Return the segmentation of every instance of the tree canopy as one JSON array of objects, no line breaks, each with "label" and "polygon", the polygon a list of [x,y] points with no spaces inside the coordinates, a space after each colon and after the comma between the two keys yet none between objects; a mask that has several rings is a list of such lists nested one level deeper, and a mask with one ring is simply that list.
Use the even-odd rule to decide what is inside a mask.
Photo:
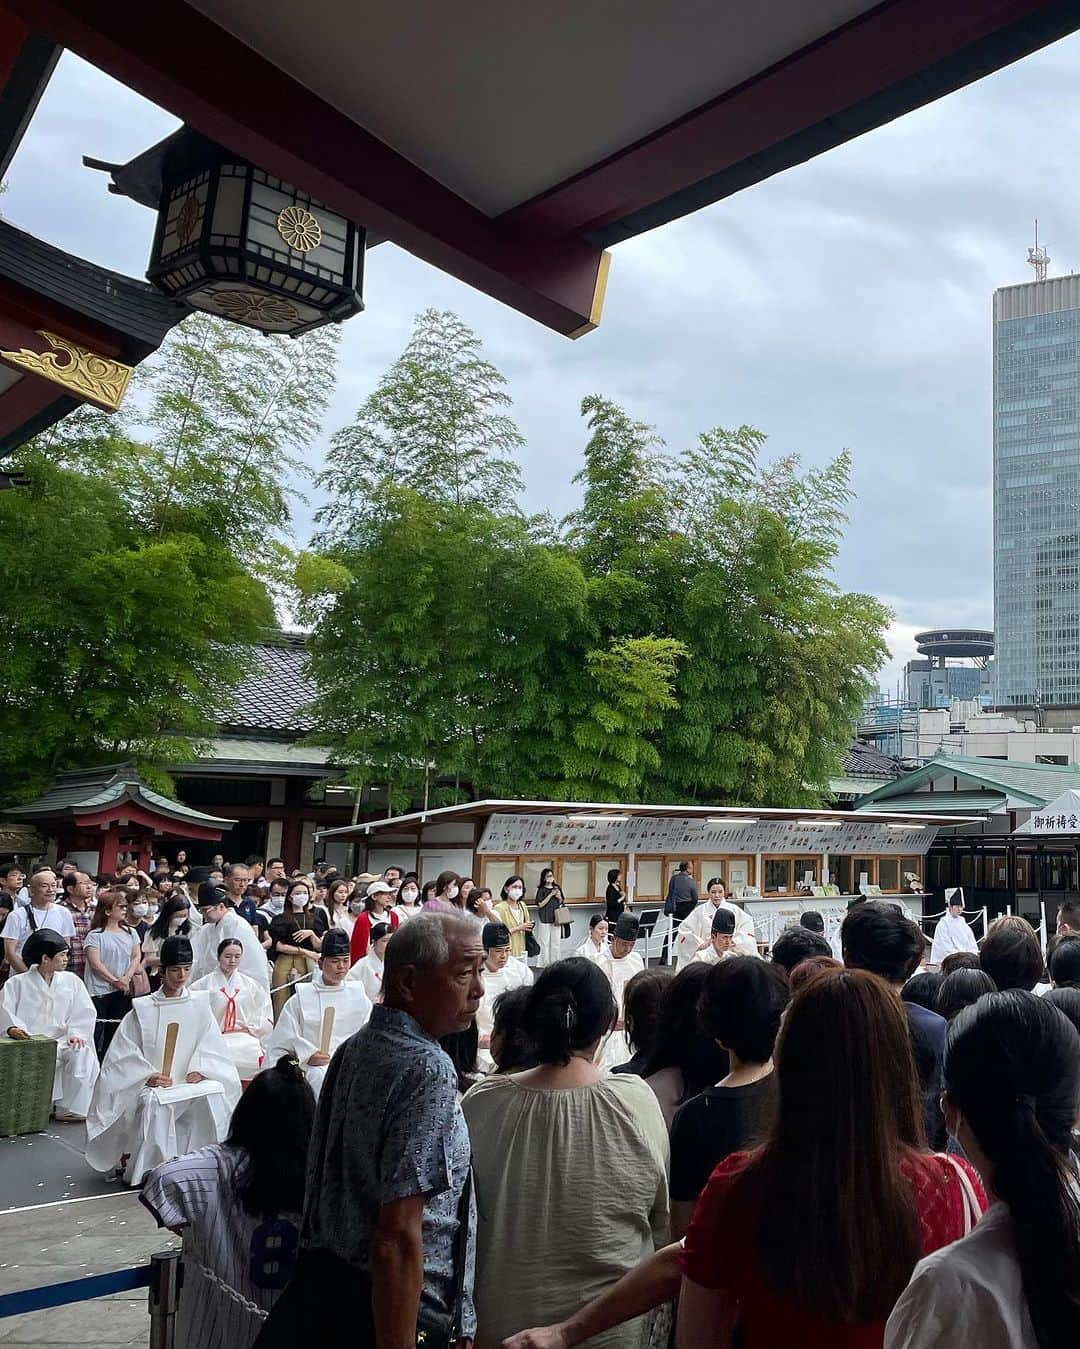
[{"label": "tree canopy", "polygon": [[276,622],[272,591],[293,572],[287,536],[288,502],[303,451],[316,431],[332,385],[337,335],[328,329],[296,342],[269,338],[196,314],[179,328],[141,378],[141,402],[123,419],[83,408],[16,452],[8,462],[29,479],[29,487],[0,494],[0,650],[4,696],[0,703],[0,800],[18,799],[39,790],[56,771],[123,758],[138,758],[147,769],[190,757],[193,741],[214,727],[242,673],[249,645]]},{"label": "tree canopy", "polygon": [[[356,783],[389,782],[395,807],[405,806],[438,780],[453,795],[808,805],[820,801],[848,743],[855,715],[885,654],[886,609],[872,597],[841,592],[831,575],[851,493],[849,455],[805,471],[796,456],[765,460],[765,436],[754,428],[710,429],[692,447],[672,455],[651,428],[603,397],[591,396],[581,406],[589,430],[581,473],[582,507],[560,522],[522,514],[507,457],[512,441],[504,411],[485,429],[484,416],[507,405],[502,378],[480,355],[477,340],[451,315],[422,314],[408,351],[387,373],[352,425],[335,437],[322,483],[337,494],[322,516],[327,528],[297,572],[316,683],[318,732]],[[447,368],[454,371],[453,408],[470,408],[466,492],[457,443],[439,403]]]}]

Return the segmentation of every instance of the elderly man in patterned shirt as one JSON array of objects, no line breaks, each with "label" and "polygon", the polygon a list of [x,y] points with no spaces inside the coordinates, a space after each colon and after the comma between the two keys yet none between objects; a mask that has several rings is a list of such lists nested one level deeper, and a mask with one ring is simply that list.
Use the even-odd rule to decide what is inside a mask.
[{"label": "elderly man in patterned shirt", "polygon": [[452,1321],[460,1340],[471,1340],[476,1329],[472,1297],[476,1206],[467,1205],[465,1242],[459,1242],[459,1226],[471,1153],[468,1132],[457,1096],[458,1075],[437,1040],[470,1027],[484,991],[480,972],[484,957],[480,925],[467,914],[421,914],[394,932],[384,953],[383,1002],[374,1007],[369,1023],[338,1048],[323,1085],[310,1155],[301,1252],[296,1272],[257,1341],[257,1349],[292,1349],[311,1329],[311,1312],[333,1283],[350,1289],[350,1343],[359,1349],[416,1344],[418,1319]]}]

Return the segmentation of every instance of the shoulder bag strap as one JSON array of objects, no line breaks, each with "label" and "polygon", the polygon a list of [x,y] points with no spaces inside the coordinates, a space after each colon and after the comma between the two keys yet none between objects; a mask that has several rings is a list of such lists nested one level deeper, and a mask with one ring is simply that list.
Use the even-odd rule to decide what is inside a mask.
[{"label": "shoulder bag strap", "polygon": [[964,1228],[963,1235],[969,1234],[981,1216],[981,1210],[972,1182],[964,1165],[952,1154],[940,1154],[952,1168],[960,1186]]},{"label": "shoulder bag strap", "polygon": [[27,905],[27,918],[31,931],[36,931],[38,925],[34,913],[32,905]]}]

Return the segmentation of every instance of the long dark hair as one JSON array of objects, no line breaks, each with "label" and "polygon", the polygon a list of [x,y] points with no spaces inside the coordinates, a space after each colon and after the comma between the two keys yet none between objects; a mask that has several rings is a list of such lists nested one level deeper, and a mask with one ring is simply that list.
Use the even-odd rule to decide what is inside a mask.
[{"label": "long dark hair", "polygon": [[807,981],[788,1007],[776,1049],[777,1112],[767,1142],[736,1184],[761,1183],[760,1216],[755,1242],[767,1283],[774,1292],[812,1309],[820,1319],[849,1323],[885,1320],[908,1281],[920,1252],[919,1223],[912,1194],[898,1166],[905,1151],[925,1150],[920,1093],[905,1015],[898,998],[880,977],[865,971],[839,968],[820,971]]},{"label": "long dark hair", "polygon": [[179,928],[176,934],[170,934],[168,926],[172,916],[182,910],[190,910],[191,905],[188,899],[181,897],[169,897],[162,905],[154,922],[150,927],[149,934],[154,940],[161,940],[170,935],[190,935],[190,921],[185,921]]},{"label": "long dark hair", "polygon": [[573,1053],[595,1046],[616,1021],[617,1009],[610,982],[602,970],[593,962],[581,957],[570,957],[543,969],[532,988],[525,1007],[522,1025],[535,1046],[538,1061],[543,1064],[568,1064]]},{"label": "long dark hair", "polygon": [[493,1025],[491,1035],[491,1055],[496,1065],[496,1073],[503,1074],[518,1072],[537,1066],[537,1058],[534,1046],[523,1028],[523,1020],[531,989],[521,986],[509,989],[497,996],[493,1005]]},{"label": "long dark hair", "polygon": [[641,970],[629,980],[624,991],[623,1018],[626,1037],[632,1053],[649,1053],[655,1041],[659,1024],[659,1010],[662,997],[675,975],[669,967],[660,966]]},{"label": "long dark hair", "polygon": [[699,1016],[699,1006],[706,979],[712,966],[704,962],[692,962],[684,969],[679,971],[664,990],[660,1002],[656,1032],[640,1072],[644,1079],[665,1068],[679,1068],[683,1079],[683,1091],[679,1099],[680,1103],[719,1081],[728,1073],[728,1056],[706,1032]]},{"label": "long dark hair", "polygon": [[1010,1210],[1026,1302],[1040,1349],[1074,1349],[1080,1341],[1080,1208],[1070,1150],[1080,1090],[1080,1038],[1063,1013],[1052,1004],[1019,989],[987,995],[958,1014],[949,1029],[943,1061],[943,1079],[950,1103],[958,1109],[994,1168],[990,1181],[996,1195]]},{"label": "long dark hair", "polygon": [[257,1074],[240,1098],[232,1114],[227,1145],[245,1150],[250,1162],[238,1191],[243,1209],[252,1216],[266,1218],[280,1214],[303,1212],[307,1153],[315,1118],[315,1097],[295,1056],[283,1056],[273,1067]]}]

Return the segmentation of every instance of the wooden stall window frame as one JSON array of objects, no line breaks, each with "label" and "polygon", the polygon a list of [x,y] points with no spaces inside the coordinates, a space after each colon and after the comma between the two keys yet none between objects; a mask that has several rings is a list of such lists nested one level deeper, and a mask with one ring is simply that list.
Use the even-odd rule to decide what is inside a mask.
[{"label": "wooden stall window frame", "polygon": [[[763,854],[762,861],[761,894],[788,897],[794,896],[795,892],[793,885],[793,874],[794,854]],[[785,890],[767,888],[765,881],[769,862],[784,862],[787,869],[787,886]]]},{"label": "wooden stall window frame", "polygon": [[[667,856],[660,854],[637,854],[635,860],[635,872],[634,905],[639,910],[643,903],[652,906],[658,904],[662,905],[666,894],[667,880]],[[661,872],[661,890],[659,895],[642,895],[638,881],[642,862],[656,862],[660,864]]]},{"label": "wooden stall window frame", "polygon": [[[902,857],[889,854],[879,854],[874,857],[875,865],[876,884],[881,885],[881,865],[882,861],[896,864],[897,878],[897,885],[895,890],[885,890],[882,885],[883,893],[896,894],[903,893],[904,887],[904,866]],[[908,870],[912,869],[909,865]]]}]

